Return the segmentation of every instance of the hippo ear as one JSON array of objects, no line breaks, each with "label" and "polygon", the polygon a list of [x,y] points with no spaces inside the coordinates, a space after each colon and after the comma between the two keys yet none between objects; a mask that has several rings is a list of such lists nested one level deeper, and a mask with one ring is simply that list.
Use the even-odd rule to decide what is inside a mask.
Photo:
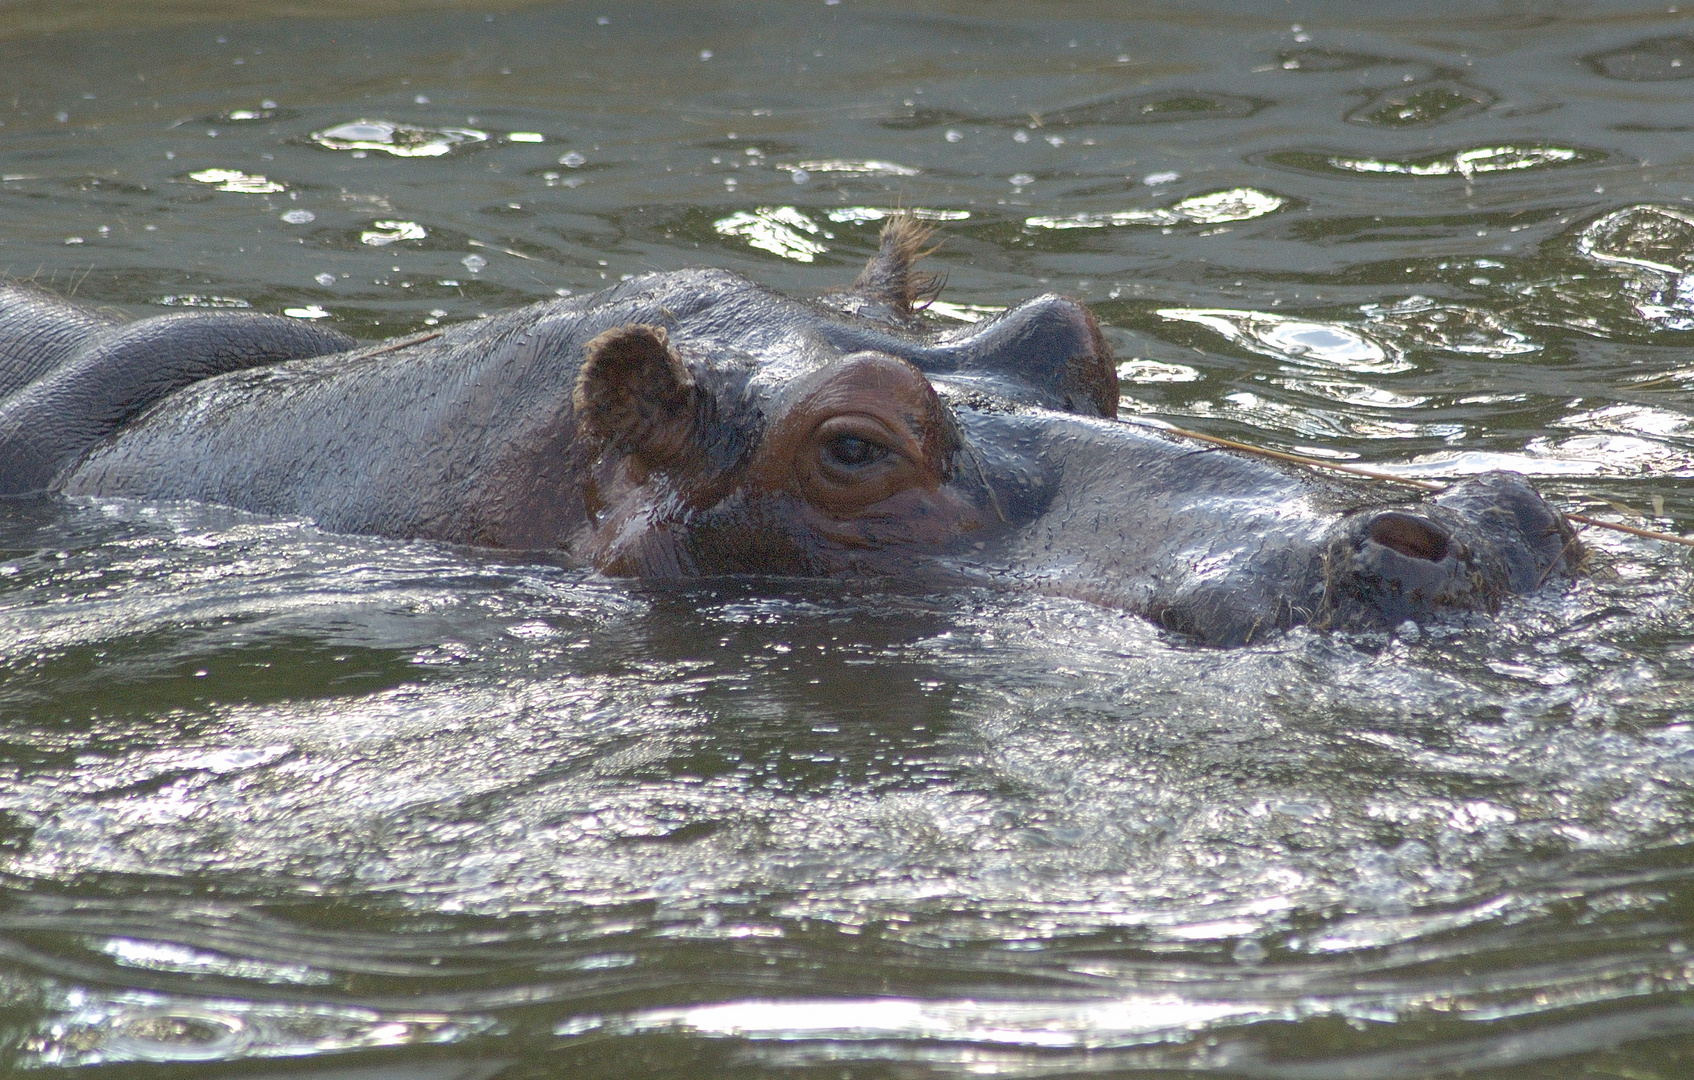
[{"label": "hippo ear", "polygon": [[649,469],[671,469],[687,463],[700,455],[696,429],[699,393],[694,380],[661,327],[633,324],[606,331],[588,342],[572,400],[584,434],[603,449],[616,448],[629,453]]},{"label": "hippo ear", "polygon": [[908,317],[925,307],[939,295],[945,283],[944,276],[915,270],[916,262],[935,249],[924,247],[934,230],[906,213],[888,219],[880,234],[878,252],[868,262],[847,293],[887,304],[900,316]]}]

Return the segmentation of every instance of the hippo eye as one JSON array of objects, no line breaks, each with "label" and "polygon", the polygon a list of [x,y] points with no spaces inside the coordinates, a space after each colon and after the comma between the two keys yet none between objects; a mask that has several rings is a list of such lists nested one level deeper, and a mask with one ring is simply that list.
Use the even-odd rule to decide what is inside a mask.
[{"label": "hippo eye", "polygon": [[868,439],[853,434],[841,434],[828,439],[822,446],[825,463],[845,470],[858,469],[881,460],[891,452],[888,448]]},{"label": "hippo eye", "polygon": [[927,475],[921,459],[922,447],[909,435],[903,440],[898,426],[867,413],[844,413],[830,417],[814,428],[796,469],[806,497],[818,508],[835,515],[852,515],[914,485],[924,483]]}]

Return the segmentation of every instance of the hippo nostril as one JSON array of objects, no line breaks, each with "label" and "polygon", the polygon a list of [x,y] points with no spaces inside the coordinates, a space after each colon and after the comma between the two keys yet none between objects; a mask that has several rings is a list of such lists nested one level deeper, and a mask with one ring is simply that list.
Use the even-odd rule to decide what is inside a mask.
[{"label": "hippo nostril", "polygon": [[1442,560],[1448,552],[1449,541],[1446,531],[1427,519],[1405,513],[1391,511],[1378,515],[1367,528],[1366,535],[1377,543],[1410,557],[1435,562]]}]

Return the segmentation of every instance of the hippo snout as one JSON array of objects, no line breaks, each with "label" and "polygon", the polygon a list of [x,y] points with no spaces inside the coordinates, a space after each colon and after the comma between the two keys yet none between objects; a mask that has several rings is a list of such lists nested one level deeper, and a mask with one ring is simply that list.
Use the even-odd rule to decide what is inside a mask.
[{"label": "hippo snout", "polygon": [[1447,612],[1484,612],[1494,615],[1508,596],[1532,592],[1557,573],[1571,574],[1581,560],[1581,549],[1569,524],[1516,474],[1494,472],[1468,480],[1413,508],[1361,512],[1339,522],[1324,554],[1324,598],[1314,625],[1344,629],[1396,626],[1409,619],[1421,623]]}]

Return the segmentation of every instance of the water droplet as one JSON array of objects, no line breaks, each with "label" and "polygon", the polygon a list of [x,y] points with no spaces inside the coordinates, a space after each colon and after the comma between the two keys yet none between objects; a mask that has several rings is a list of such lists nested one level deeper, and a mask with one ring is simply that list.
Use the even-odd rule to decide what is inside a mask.
[{"label": "water droplet", "polygon": [[797,168],[792,171],[791,176],[792,182],[798,185],[804,185],[809,179],[809,173],[804,169]]},{"label": "water droplet", "polygon": [[1013,141],[1020,143],[1027,143],[1029,138],[1027,131],[1021,130],[1016,130],[1013,135]]},{"label": "water droplet", "polygon": [[66,245],[79,245],[85,242],[84,238],[79,236],[71,236],[66,238],[63,242]]},{"label": "water droplet", "polygon": [[283,315],[299,319],[311,320],[327,318],[330,314],[327,310],[316,304],[300,307],[284,308]]},{"label": "water droplet", "polygon": [[699,52],[699,59],[702,61],[707,61],[711,59],[713,55],[712,50],[704,49]]},{"label": "water droplet", "polygon": [[1008,182],[1014,186],[1021,187],[1029,185],[1034,183],[1036,179],[1033,175],[1025,173],[1019,173],[1008,178]]},{"label": "water droplet", "polygon": [[328,272],[324,272],[316,275],[314,279],[320,286],[327,288],[331,287],[336,283],[337,279],[333,273]]},{"label": "water droplet", "polygon": [[473,253],[467,255],[460,260],[463,265],[473,274],[477,273],[487,265],[487,259],[480,255]]},{"label": "water droplet", "polygon": [[541,133],[531,132],[510,132],[507,136],[508,141],[515,143],[542,143],[545,141],[544,137]]},{"label": "water droplet", "polygon": [[574,151],[565,154],[558,159],[558,163],[569,168],[579,168],[586,163],[586,158],[581,154]]},{"label": "water droplet", "polygon": [[1181,173],[1174,171],[1166,171],[1148,174],[1143,178],[1142,183],[1149,186],[1157,186],[1174,182],[1181,179]]},{"label": "water droplet", "polygon": [[294,209],[281,214],[281,220],[291,224],[306,224],[315,220],[315,215],[312,211],[301,209]]},{"label": "water droplet", "polygon": [[944,137],[947,142],[952,143],[960,142],[964,138],[963,134],[956,129],[948,129],[945,133]]}]

